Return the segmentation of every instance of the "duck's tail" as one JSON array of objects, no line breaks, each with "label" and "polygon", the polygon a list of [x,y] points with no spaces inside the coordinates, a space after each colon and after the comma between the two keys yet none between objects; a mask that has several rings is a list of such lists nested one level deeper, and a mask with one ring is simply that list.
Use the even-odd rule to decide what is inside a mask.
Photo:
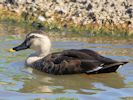
[{"label": "duck's tail", "polygon": [[124,64],[129,63],[125,61],[123,62],[119,62],[108,65],[106,65],[98,70],[90,72],[89,74],[92,73],[90,74],[97,73],[105,73],[116,72],[116,71],[120,66],[121,68]]}]

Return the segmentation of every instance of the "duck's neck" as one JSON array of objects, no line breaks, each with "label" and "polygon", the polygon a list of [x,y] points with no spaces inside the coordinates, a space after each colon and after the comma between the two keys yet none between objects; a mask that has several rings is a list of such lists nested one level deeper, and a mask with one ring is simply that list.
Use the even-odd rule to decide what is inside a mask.
[{"label": "duck's neck", "polygon": [[48,46],[44,45],[43,45],[39,48],[41,49],[39,49],[34,53],[29,56],[26,61],[26,64],[29,66],[35,62],[45,57],[49,54],[50,54],[51,44],[47,45]]},{"label": "duck's neck", "polygon": [[38,51],[34,53],[35,55],[35,56],[39,57],[43,57],[47,56],[50,52],[50,48],[52,47],[48,47],[42,46]]}]

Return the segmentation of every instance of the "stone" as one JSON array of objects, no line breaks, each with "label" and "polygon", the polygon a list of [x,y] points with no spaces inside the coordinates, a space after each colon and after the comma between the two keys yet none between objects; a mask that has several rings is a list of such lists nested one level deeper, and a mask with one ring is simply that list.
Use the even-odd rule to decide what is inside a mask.
[{"label": "stone", "polygon": [[50,11],[46,11],[45,14],[45,16],[48,17],[52,16],[54,12],[53,12],[49,10]]},{"label": "stone", "polygon": [[0,5],[0,9],[3,9],[4,7],[1,3]]},{"label": "stone", "polygon": [[43,22],[46,21],[45,17],[40,15],[38,16],[38,20]]},{"label": "stone", "polygon": [[[133,24],[132,20],[133,16],[133,4],[132,0],[4,0],[0,0],[0,8],[2,8],[4,7],[10,11],[12,11],[16,13],[22,14],[23,12],[27,12],[27,16],[31,16],[37,18],[37,20],[44,22],[45,21],[49,23],[51,23],[57,20],[61,22],[61,24],[65,24],[62,22],[67,22],[76,23],[73,25],[85,25],[92,22],[96,22],[102,26],[101,24],[105,23],[107,21],[110,23],[111,20],[114,24],[126,23],[124,22],[130,21],[132,24],[130,26]],[[6,3],[4,2],[6,1]]]},{"label": "stone", "polygon": [[[32,3],[32,0],[27,0],[24,2],[28,3]],[[21,1],[22,3],[22,0]]]},{"label": "stone", "polygon": [[76,2],[78,0],[70,0],[70,2]]},{"label": "stone", "polygon": [[7,0],[0,0],[0,3],[3,3]]}]

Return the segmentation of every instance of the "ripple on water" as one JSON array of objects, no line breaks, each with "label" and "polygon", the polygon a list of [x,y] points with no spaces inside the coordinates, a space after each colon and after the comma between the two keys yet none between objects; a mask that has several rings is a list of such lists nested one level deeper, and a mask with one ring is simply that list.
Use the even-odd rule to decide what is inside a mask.
[{"label": "ripple on water", "polygon": [[82,42],[72,41],[62,41],[64,42],[59,41],[53,42],[53,51],[56,51],[66,49],[76,49],[89,48],[98,52],[108,57],[119,60],[128,60],[131,62],[126,65],[120,69],[119,69],[117,73],[102,74],[94,75],[88,75],[84,74],[59,76],[50,75],[45,73],[42,73],[33,69],[28,70],[28,68],[24,66],[24,60],[29,53],[31,52],[30,50],[18,52],[18,53],[11,54],[7,52],[7,49],[12,47],[16,45],[22,41],[20,40],[6,39],[2,39],[0,43],[0,55],[1,53],[0,60],[0,99],[9,100],[22,100],[31,100],[44,98],[51,99],[64,97],[67,98],[76,98],[80,100],[93,100],[99,99],[100,100],[107,100],[106,96],[107,98],[108,96],[108,100],[114,100],[123,99],[131,97],[133,97],[133,70],[132,66],[133,62],[133,54],[131,51],[133,50],[133,46],[132,45],[108,44],[104,44],[92,43],[91,41],[91,44]]}]

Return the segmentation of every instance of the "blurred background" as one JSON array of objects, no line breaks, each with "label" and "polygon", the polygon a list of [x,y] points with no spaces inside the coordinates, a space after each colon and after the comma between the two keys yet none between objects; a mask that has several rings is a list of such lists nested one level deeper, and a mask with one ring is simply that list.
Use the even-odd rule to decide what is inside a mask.
[{"label": "blurred background", "polygon": [[[133,0],[0,0],[0,100],[65,100],[118,100],[133,100],[133,51]],[[28,50],[15,53],[9,53],[8,49],[13,47],[17,45],[22,42],[26,33],[36,30],[41,30],[50,35],[52,43],[52,52],[61,51],[67,49],[90,49],[95,51],[105,56],[113,59],[120,60],[128,61],[130,62],[121,68],[115,73],[102,74],[92,75],[81,74],[73,75],[64,75],[58,76],[46,74],[25,66],[25,60],[28,55],[32,52],[32,50]]]}]

